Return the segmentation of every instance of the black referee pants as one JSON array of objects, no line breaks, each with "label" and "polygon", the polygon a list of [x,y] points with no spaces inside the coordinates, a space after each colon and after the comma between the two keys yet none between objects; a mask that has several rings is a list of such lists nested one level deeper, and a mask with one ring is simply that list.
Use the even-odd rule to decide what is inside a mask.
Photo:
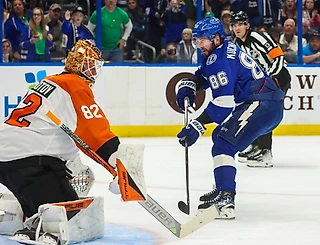
[{"label": "black referee pants", "polygon": [[[291,77],[287,69],[284,67],[279,73],[276,78],[278,80],[280,87],[285,93],[286,94],[288,90],[291,86]],[[252,145],[257,146],[259,146],[260,149],[267,149],[271,150],[272,148],[272,132],[269,133],[264,135],[259,136],[252,144]]]}]

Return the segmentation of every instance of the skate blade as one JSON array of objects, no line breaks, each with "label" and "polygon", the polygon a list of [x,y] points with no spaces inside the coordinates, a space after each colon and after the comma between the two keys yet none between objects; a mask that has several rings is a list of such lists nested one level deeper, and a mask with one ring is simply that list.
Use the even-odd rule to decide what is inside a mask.
[{"label": "skate blade", "polygon": [[233,208],[222,208],[220,212],[220,215],[215,219],[224,220],[234,220],[235,218],[235,213]]},{"label": "skate blade", "polygon": [[239,157],[237,158],[238,162],[243,163],[247,163],[247,158],[243,157]]},{"label": "skate blade", "polygon": [[247,167],[256,168],[269,168],[273,167],[273,164],[271,163],[259,163],[255,162],[253,163],[247,162]]}]

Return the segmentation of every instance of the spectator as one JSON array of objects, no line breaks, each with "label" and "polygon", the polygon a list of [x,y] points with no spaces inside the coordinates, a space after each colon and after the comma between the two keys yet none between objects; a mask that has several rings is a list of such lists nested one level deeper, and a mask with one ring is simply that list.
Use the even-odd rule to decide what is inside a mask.
[{"label": "spectator", "polygon": [[22,32],[20,40],[21,52],[21,56],[22,60],[29,62],[41,62],[50,61],[50,53],[49,49],[53,46],[52,45],[53,36],[50,34],[48,26],[45,23],[43,10],[39,8],[34,8],[33,10],[32,17],[30,21],[28,26],[26,26]]},{"label": "spectator", "polygon": [[308,36],[308,32],[310,25],[309,27],[309,23],[310,23],[308,19],[304,18],[302,20],[302,37],[304,37],[307,41],[307,43],[309,39]]},{"label": "spectator", "polygon": [[305,0],[303,4],[303,11],[302,13],[303,21],[307,21],[310,27],[314,27],[319,28],[320,22],[320,14],[319,16],[318,11],[315,7],[314,4],[314,0]]},{"label": "spectator", "polygon": [[[214,13],[211,11],[207,12],[206,12],[204,16],[204,18],[210,18],[214,17]],[[190,29],[192,29],[191,27]]]},{"label": "spectator", "polygon": [[175,44],[176,43],[169,43],[168,45],[167,43],[166,49],[162,49],[160,53],[153,61],[153,63],[162,63],[173,64],[177,63],[177,50]]},{"label": "spectator", "polygon": [[21,59],[19,44],[19,40],[21,35],[22,30],[27,26],[29,21],[30,17],[31,14],[29,14],[22,0],[13,0],[12,5],[13,5],[12,10],[8,19],[5,23],[4,26],[4,34],[5,38],[9,40],[12,46],[12,50],[15,62],[16,61],[20,61]]},{"label": "spectator", "polygon": [[290,49],[289,45],[281,44],[279,43],[281,32],[281,30],[280,29],[276,27],[273,27],[268,30],[269,35],[276,41],[276,42],[281,48],[284,54],[284,59],[285,57],[286,62],[291,63],[296,63],[296,52],[291,49]]},{"label": "spectator", "polygon": [[231,40],[232,40],[232,30],[230,22],[231,24],[231,14],[230,10],[223,10],[221,14],[221,22],[224,28],[225,34],[226,39]]},{"label": "spectator", "polygon": [[[185,15],[187,19],[187,24],[188,28],[194,29],[193,28],[197,20],[197,0],[184,0],[185,6]],[[208,0],[203,0],[202,3],[202,13],[203,17],[206,13],[210,13],[211,12],[213,14],[209,5]]]},{"label": "spectator", "polygon": [[261,32],[268,32],[268,27],[264,25],[258,27],[257,26],[256,31]]},{"label": "spectator", "polygon": [[281,24],[284,25],[285,21],[288,19],[293,19],[296,24],[297,22],[297,15],[298,17],[297,6],[295,0],[286,0],[282,7],[281,12]]},{"label": "spectator", "polygon": [[182,39],[179,43],[177,47],[178,53],[177,61],[178,63],[182,63],[197,64],[197,48],[192,38],[192,29],[188,28],[185,28],[182,32]]},{"label": "spectator", "polygon": [[211,0],[210,2],[209,0],[210,7],[211,5],[211,10],[216,18],[221,19],[222,17],[222,12],[225,10],[229,10],[231,9],[231,5],[230,0]]},{"label": "spectator", "polygon": [[275,40],[277,44],[279,44],[280,34],[281,36],[281,31],[280,29],[276,27],[273,27],[268,30],[268,34],[274,39],[274,42]]},{"label": "spectator", "polygon": [[[147,42],[151,45],[156,49],[156,55],[158,55],[161,49],[162,45],[162,41],[164,34],[164,23],[165,22],[161,21],[161,17],[165,11],[167,6],[167,1],[159,0],[142,0],[142,6],[145,11],[145,13],[148,17],[147,30]],[[151,54],[150,56],[147,61],[150,61]]]},{"label": "spectator", "polygon": [[[102,7],[101,11],[102,19],[101,25],[102,29],[102,50],[103,58],[111,62],[123,62],[123,50],[127,40],[132,30],[132,23],[128,15],[125,11],[120,8],[116,6],[118,0],[105,0],[105,7]],[[88,24],[88,29],[92,32],[95,30],[97,22],[96,11],[92,15]],[[122,29],[124,25],[124,32],[122,35]]]},{"label": "spectator", "polygon": [[2,2],[2,6],[3,10],[6,10],[6,12],[10,12],[12,7],[12,5],[10,0],[3,0]]},{"label": "spectator", "polygon": [[238,0],[234,2],[233,3],[231,9],[235,12],[243,11],[247,13],[251,27],[252,28],[254,29],[260,26],[267,26],[267,28],[269,28],[276,25],[280,23],[280,16],[279,18],[281,6],[278,0],[244,0],[238,1]]},{"label": "spectator", "polygon": [[193,28],[196,22],[197,18],[197,10],[196,8],[193,0],[184,0],[186,9],[185,11],[185,15],[187,19],[187,24],[188,28]]},{"label": "spectator", "polygon": [[[296,29],[295,23],[293,19],[287,19],[284,23],[284,33],[280,36],[279,43],[280,43],[282,47],[289,48],[295,52],[296,52],[297,55],[298,47],[298,37],[299,36],[295,35]],[[307,39],[303,38],[302,39],[303,46],[307,45],[306,44],[306,40]]]},{"label": "spectator", "polygon": [[8,63],[13,61],[13,57],[11,45],[10,41],[6,39],[2,39],[2,62],[4,63]]},{"label": "spectator", "polygon": [[52,4],[49,9],[49,13],[44,16],[45,24],[48,25],[50,33],[52,34],[53,38],[53,45],[50,51],[51,53],[51,58],[55,58],[57,57],[63,59],[65,55],[65,50],[63,50],[62,45],[62,36],[63,38],[62,31],[62,23],[59,19],[61,14],[61,6],[58,4]]},{"label": "spectator", "polygon": [[73,45],[80,39],[94,39],[94,37],[92,33],[83,23],[84,18],[85,16],[85,12],[83,7],[81,6],[77,6],[72,12],[72,17],[69,10],[68,9],[65,13],[65,20],[62,25],[62,30],[63,34],[67,35],[68,40],[67,41],[67,47],[66,45],[67,50]]},{"label": "spectator", "polygon": [[314,10],[317,11],[314,6],[314,0],[304,0],[303,3],[303,7],[302,18],[307,19],[309,22],[311,18],[312,18]]},{"label": "spectator", "polygon": [[310,38],[309,42],[303,49],[302,53],[303,63],[308,64],[320,64],[320,35],[318,32],[314,31],[310,31]]},{"label": "spectator", "polygon": [[131,60],[133,56],[132,50],[135,50],[135,46],[138,40],[140,40],[145,41],[146,29],[146,17],[142,9],[139,4],[138,0],[130,0],[126,3],[128,3],[127,9],[127,13],[130,18],[133,25],[133,28],[131,33],[127,41],[126,50],[127,56],[127,60]]},{"label": "spectator", "polygon": [[128,5],[128,0],[118,0],[117,5],[117,6],[127,12],[128,8],[127,9]]},{"label": "spectator", "polygon": [[9,15],[8,11],[4,8],[2,10],[2,37],[4,37],[4,23],[8,20],[9,16]]},{"label": "spectator", "polygon": [[185,15],[184,14],[185,6],[184,8],[183,2],[178,2],[178,0],[170,0],[167,9],[163,15],[162,18],[165,24],[165,27],[164,40],[166,44],[173,42],[174,43],[178,43],[181,39],[181,34],[184,29],[187,28],[187,20]]},{"label": "spectator", "polygon": [[305,11],[302,13],[305,13],[306,18],[309,19],[309,23],[310,27],[311,27],[319,31],[320,23],[320,15],[317,9],[315,8],[314,7],[314,0],[306,0],[304,4],[305,7]]},{"label": "spectator", "polygon": [[45,0],[29,0],[28,3],[29,1],[28,9],[33,9],[37,7],[43,9],[44,9],[45,5]]}]

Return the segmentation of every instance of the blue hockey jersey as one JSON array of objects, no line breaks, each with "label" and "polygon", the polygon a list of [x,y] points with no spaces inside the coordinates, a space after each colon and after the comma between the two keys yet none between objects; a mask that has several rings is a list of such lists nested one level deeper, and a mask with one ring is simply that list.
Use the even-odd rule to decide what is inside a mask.
[{"label": "blue hockey jersey", "polygon": [[237,46],[226,39],[223,44],[215,49],[208,57],[207,59],[204,59],[201,65],[195,73],[195,76],[200,78],[204,83],[204,89],[211,88],[213,100],[209,102],[209,103],[205,111],[215,123],[221,124],[225,121],[234,109],[236,105],[247,102],[267,100],[283,100],[284,94],[276,82],[271,79],[262,69],[256,61]]}]

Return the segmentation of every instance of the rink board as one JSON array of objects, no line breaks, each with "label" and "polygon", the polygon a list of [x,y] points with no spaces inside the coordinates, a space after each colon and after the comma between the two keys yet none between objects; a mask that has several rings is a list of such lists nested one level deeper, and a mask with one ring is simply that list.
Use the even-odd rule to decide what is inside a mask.
[{"label": "rink board", "polygon": [[[108,117],[113,129],[119,136],[124,137],[169,136],[175,136],[183,123],[183,116],[175,104],[175,85],[181,78],[190,76],[198,68],[194,67],[128,66],[105,66],[94,88],[96,100]],[[289,91],[284,101],[285,115],[281,125],[275,130],[275,135],[320,135],[320,94],[319,67],[289,67],[292,80],[292,87]],[[0,119],[4,119],[23,97],[27,89],[35,85],[45,74],[49,75],[62,72],[63,66],[18,66],[1,66],[0,71],[3,76],[0,94]],[[200,114],[211,99],[210,91],[197,94],[196,107],[191,116],[193,118]],[[210,135],[213,126],[208,129],[205,135]]]}]

